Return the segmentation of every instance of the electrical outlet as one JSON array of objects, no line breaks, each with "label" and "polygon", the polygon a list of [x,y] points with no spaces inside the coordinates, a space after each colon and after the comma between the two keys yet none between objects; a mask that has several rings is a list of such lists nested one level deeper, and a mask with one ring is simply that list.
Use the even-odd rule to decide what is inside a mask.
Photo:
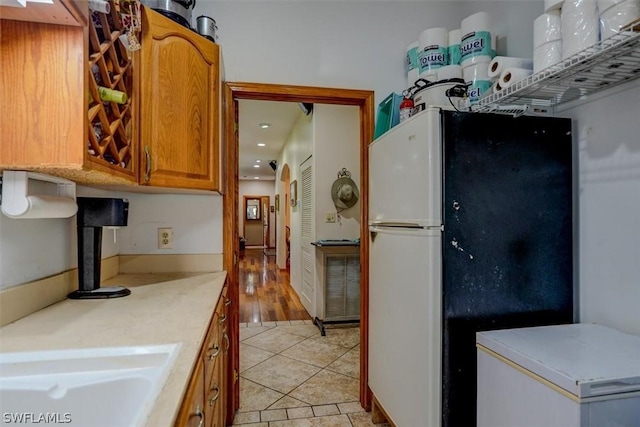
[{"label": "electrical outlet", "polygon": [[173,242],[173,232],[172,228],[158,228],[158,249],[171,249]]},{"label": "electrical outlet", "polygon": [[335,223],[336,220],[335,213],[331,212],[327,212],[329,213],[325,213],[325,222],[328,223]]}]

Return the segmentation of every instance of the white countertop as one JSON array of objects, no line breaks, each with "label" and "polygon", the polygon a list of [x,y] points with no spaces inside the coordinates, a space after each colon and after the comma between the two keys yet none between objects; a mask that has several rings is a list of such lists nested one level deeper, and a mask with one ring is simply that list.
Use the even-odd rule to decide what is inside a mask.
[{"label": "white countertop", "polygon": [[101,286],[122,285],[131,289],[131,295],[121,298],[97,300],[66,300],[48,307],[0,328],[0,352],[32,351],[62,349],[181,343],[179,353],[166,382],[151,411],[146,425],[150,427],[173,426],[185,391],[226,277],[226,272],[201,274],[124,274],[108,280]]}]

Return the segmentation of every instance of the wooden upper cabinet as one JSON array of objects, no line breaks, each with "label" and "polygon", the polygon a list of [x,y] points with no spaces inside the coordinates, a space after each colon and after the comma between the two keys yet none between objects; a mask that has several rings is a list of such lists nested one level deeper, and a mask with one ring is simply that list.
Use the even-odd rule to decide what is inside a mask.
[{"label": "wooden upper cabinet", "polygon": [[79,0],[53,0],[53,3],[44,3],[32,2],[28,3],[26,7],[0,6],[0,19],[35,22],[61,25],[82,26],[87,24],[88,10],[85,3],[84,7]]},{"label": "wooden upper cabinet", "polygon": [[205,38],[152,10],[143,7],[143,24],[142,49],[135,61],[140,91],[140,127],[139,142],[140,162],[139,183],[154,186],[211,190],[219,190],[219,107],[220,91],[219,68],[220,54],[218,46]]},{"label": "wooden upper cabinet", "polygon": [[[126,135],[128,128],[133,135],[132,102],[120,107],[100,102],[92,69],[101,69],[104,78],[99,84],[114,89],[124,89],[124,82],[133,80],[126,53],[119,49],[118,31],[108,31],[109,37],[90,44],[89,39],[93,24],[81,26],[46,24],[39,22],[1,19],[0,28],[0,62],[2,69],[0,76],[0,169],[32,170],[64,177],[82,184],[137,184],[137,157],[133,155],[135,148],[129,146],[133,138]],[[84,2],[84,13],[88,12],[88,5]]]}]

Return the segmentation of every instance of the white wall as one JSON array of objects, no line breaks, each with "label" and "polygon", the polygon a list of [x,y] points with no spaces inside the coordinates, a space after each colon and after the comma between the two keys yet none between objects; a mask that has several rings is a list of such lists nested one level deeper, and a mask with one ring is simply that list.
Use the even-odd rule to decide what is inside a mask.
[{"label": "white wall", "polygon": [[374,90],[377,104],[393,91],[399,92],[407,86],[404,68],[406,46],[415,41],[423,30],[433,27],[459,28],[461,19],[478,11],[489,11],[494,19],[496,34],[502,36],[498,53],[514,56],[532,56],[532,21],[543,12],[543,1],[458,1],[454,0],[436,1],[239,1],[235,0],[198,1],[192,16],[209,15],[215,19],[219,28],[219,43],[222,47],[225,62],[226,80],[365,89]]},{"label": "white wall", "polygon": [[28,282],[60,273],[73,268],[77,265],[75,216],[69,219],[11,219],[0,213],[0,290],[19,285]]},{"label": "white wall", "polygon": [[[252,196],[268,196],[270,199],[269,206],[275,206],[275,188],[276,184],[274,181],[258,180],[240,180],[239,183],[238,217],[239,225],[239,233],[242,237],[245,216],[244,205],[243,207],[244,200],[243,196],[247,195]],[[275,212],[273,213],[269,212],[269,246],[274,248],[275,244],[276,226]]]},{"label": "white wall", "polygon": [[[103,258],[117,254],[129,255],[150,254],[222,254],[222,197],[218,195],[149,194],[125,192],[116,192],[86,187],[78,187],[78,196],[103,197],[122,197],[129,201],[128,225],[117,230],[117,241],[113,243],[113,233],[109,230],[103,229],[103,245],[102,254]],[[173,249],[158,249],[158,231],[160,227],[173,227]]]},{"label": "white wall", "polygon": [[[222,244],[222,225],[223,221],[222,208],[222,197],[218,195],[141,194],[127,192],[126,196],[130,201],[128,226],[120,229],[120,254],[219,254],[223,253]],[[173,249],[158,249],[158,231],[160,227],[173,227]]]},{"label": "white wall", "polygon": [[580,265],[579,269],[580,293],[580,321],[599,323],[640,335],[640,101],[640,79],[620,87],[612,89],[587,103],[558,114],[574,118],[574,131],[579,150],[579,235]]},{"label": "white wall", "polygon": [[[0,290],[5,289],[57,274],[77,267],[77,239],[76,216],[66,219],[12,219],[0,214]],[[108,258],[119,253],[118,244],[113,242],[113,231],[104,230],[101,254],[103,259]],[[77,186],[76,190],[77,196],[96,197],[122,197],[117,193],[112,193],[81,186]]]},{"label": "white wall", "polygon": [[[286,250],[284,220],[284,209],[290,209],[290,224],[291,228],[290,245],[290,283],[297,293],[301,293],[302,278],[301,245],[301,228],[299,203],[301,187],[301,181],[300,164],[313,153],[313,135],[314,129],[313,116],[300,115],[286,143],[280,156],[277,161],[278,167],[276,175],[277,194],[281,194],[280,209],[277,216],[278,229],[277,236],[278,240],[277,249],[277,263],[280,268],[284,268],[286,264]],[[298,180],[298,202],[295,207],[285,205],[283,196],[288,190],[283,182],[278,180],[286,163],[290,170],[290,181]]]},{"label": "white wall", "polygon": [[360,192],[360,145],[359,108],[355,106],[315,105],[314,110],[315,129],[314,142],[314,177],[315,223],[316,239],[354,239],[360,237],[360,200],[352,207],[341,212],[335,223],[325,223],[325,213],[336,213],[336,209],[331,196],[331,189],[339,171],[344,168],[351,172],[351,178],[356,184]]}]

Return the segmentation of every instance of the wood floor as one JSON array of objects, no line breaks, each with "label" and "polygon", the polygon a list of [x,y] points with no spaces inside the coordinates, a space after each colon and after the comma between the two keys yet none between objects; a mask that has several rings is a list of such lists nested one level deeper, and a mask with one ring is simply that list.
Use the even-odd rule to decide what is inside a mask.
[{"label": "wood floor", "polygon": [[301,303],[297,295],[289,283],[289,273],[285,270],[279,270],[275,262],[275,256],[265,256],[263,249],[247,249],[241,251],[239,271],[240,300],[239,319],[241,323],[294,320],[311,320],[311,318]]}]

